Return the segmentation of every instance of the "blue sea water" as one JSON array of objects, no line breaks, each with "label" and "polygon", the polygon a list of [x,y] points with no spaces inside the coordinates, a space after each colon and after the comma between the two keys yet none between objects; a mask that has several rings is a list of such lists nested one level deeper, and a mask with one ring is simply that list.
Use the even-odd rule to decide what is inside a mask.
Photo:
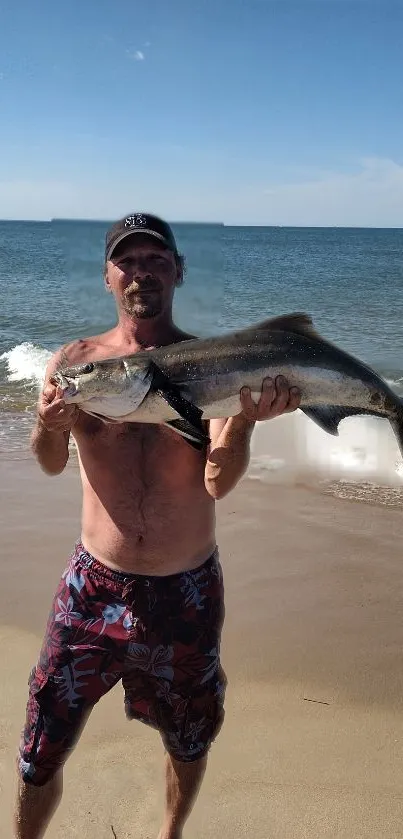
[{"label": "blue sea water", "polygon": [[[183,287],[177,291],[174,308],[176,323],[202,336],[215,334],[290,311],[305,311],[312,316],[318,331],[378,370],[403,395],[403,229],[288,228],[284,227],[257,228],[227,227],[221,225],[173,224],[180,250],[185,254],[187,270]],[[64,342],[107,329],[116,322],[113,299],[104,289],[102,276],[104,235],[109,223],[56,220],[52,222],[0,222],[0,453],[7,457],[18,456],[27,451],[27,441],[39,385],[49,353]],[[329,437],[299,414],[259,426],[254,441],[256,473],[290,475],[313,470],[328,477],[367,479],[383,484],[401,480],[400,458],[386,422],[361,418],[343,422],[339,441]]]}]

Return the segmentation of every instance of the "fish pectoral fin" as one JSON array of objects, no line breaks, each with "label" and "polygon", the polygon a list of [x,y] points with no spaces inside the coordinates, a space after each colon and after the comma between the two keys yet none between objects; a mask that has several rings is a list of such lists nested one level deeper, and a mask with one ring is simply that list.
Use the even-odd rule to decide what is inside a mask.
[{"label": "fish pectoral fin", "polygon": [[189,444],[198,450],[202,450],[204,448],[210,443],[210,439],[204,431],[203,426],[200,430],[184,419],[179,419],[166,422],[165,425],[178,433],[186,439]]},{"label": "fish pectoral fin", "polygon": [[192,433],[194,441],[198,440],[205,446],[209,444],[210,439],[205,432],[202,419],[203,411],[197,406],[181,395],[180,389],[177,384],[171,382],[168,376],[152,361],[152,389],[172,407],[176,411],[180,419],[165,423],[172,427],[181,434],[189,439]]},{"label": "fish pectoral fin", "polygon": [[303,413],[325,431],[330,434],[336,436],[338,435],[338,426],[341,421],[349,416],[368,415],[380,416],[380,413],[362,408],[342,406],[323,405],[317,406],[309,406],[300,408]]}]

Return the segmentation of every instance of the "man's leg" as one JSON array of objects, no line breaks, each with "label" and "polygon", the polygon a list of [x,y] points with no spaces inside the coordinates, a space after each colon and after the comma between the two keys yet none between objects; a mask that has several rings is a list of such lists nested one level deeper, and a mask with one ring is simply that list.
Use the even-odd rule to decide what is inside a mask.
[{"label": "man's leg", "polygon": [[62,797],[63,783],[62,769],[44,786],[38,787],[25,782],[19,777],[17,803],[14,820],[14,839],[42,839],[49,823]]},{"label": "man's leg", "polygon": [[15,839],[41,839],[62,795],[62,767],[74,748],[93,707],[121,678],[121,645],[126,643],[128,633],[124,623],[128,612],[121,598],[121,591],[108,576],[108,569],[95,573],[90,562],[86,566],[86,552],[77,549],[61,579],[53,603],[38,663],[31,671],[25,724],[21,738],[18,766],[21,778],[15,815]]},{"label": "man's leg", "polygon": [[196,800],[205,771],[207,763],[207,756],[192,762],[180,762],[167,755],[166,764],[166,807],[164,823],[157,839],[182,839],[182,830]]}]

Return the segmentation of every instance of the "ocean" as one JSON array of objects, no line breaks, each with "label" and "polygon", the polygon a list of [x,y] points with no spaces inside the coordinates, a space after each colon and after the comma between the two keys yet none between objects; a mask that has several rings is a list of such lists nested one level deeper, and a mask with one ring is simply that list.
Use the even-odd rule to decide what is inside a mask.
[{"label": "ocean", "polygon": [[[185,254],[187,269],[183,287],[177,291],[174,309],[177,324],[202,336],[220,333],[272,316],[298,310],[310,313],[319,332],[376,369],[403,397],[403,229],[228,227],[218,224],[173,224],[179,248]],[[103,287],[103,244],[108,222],[54,220],[50,222],[0,222],[0,457],[10,459],[30,458],[29,435],[46,362],[53,350],[67,341],[109,329],[115,322],[114,302]],[[273,482],[312,482],[335,495],[391,505],[401,504],[403,497],[403,465],[393,433],[385,420],[360,417],[342,421],[339,438],[330,437],[300,413],[259,424],[252,438],[251,478]]]}]

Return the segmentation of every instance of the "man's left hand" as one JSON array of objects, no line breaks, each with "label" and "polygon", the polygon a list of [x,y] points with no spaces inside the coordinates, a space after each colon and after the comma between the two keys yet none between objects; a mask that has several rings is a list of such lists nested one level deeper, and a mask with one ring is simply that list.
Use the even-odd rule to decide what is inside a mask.
[{"label": "man's left hand", "polygon": [[287,380],[282,376],[278,376],[275,380],[268,378],[263,379],[261,395],[257,405],[252,398],[250,387],[242,387],[240,397],[242,409],[241,413],[248,421],[253,422],[271,419],[286,413],[295,411],[300,406],[300,393],[297,387],[289,387]]}]

